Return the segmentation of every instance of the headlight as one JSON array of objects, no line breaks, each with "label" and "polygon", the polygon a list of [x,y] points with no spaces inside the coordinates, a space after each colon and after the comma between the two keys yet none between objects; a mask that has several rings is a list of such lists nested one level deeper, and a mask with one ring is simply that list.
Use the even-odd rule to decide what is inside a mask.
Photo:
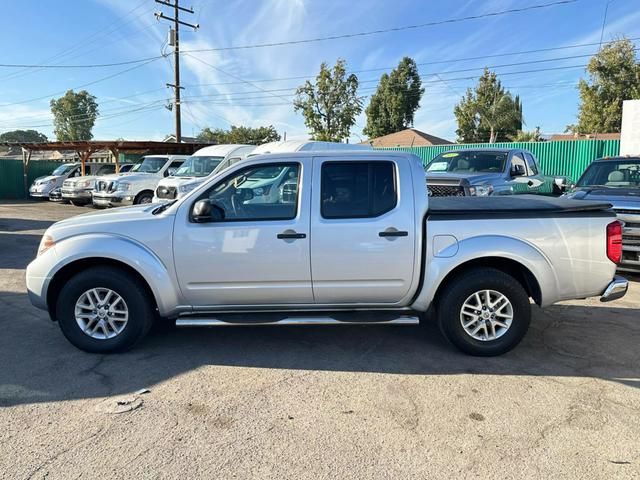
[{"label": "headlight", "polygon": [[179,191],[181,194],[185,194],[193,190],[201,184],[201,182],[197,182],[193,183],[190,183],[182,185],[179,186]]},{"label": "headlight", "polygon": [[39,256],[55,245],[55,241],[53,239],[50,235],[45,234],[42,238],[38,249],[37,256]]},{"label": "headlight", "polygon": [[486,196],[490,195],[493,191],[493,186],[489,185],[478,185],[476,186],[470,186],[469,191],[471,196]]},{"label": "headlight", "polygon": [[91,180],[83,180],[85,181],[80,181],[76,182],[75,187],[80,188],[91,188],[93,183]]},{"label": "headlight", "polygon": [[119,182],[117,185],[116,190],[119,191],[127,191],[131,188],[131,184],[127,182]]}]

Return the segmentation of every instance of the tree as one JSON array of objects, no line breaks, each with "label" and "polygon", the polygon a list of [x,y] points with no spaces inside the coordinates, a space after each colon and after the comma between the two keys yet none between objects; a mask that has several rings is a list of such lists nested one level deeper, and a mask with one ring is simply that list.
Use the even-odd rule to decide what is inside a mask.
[{"label": "tree", "polygon": [[581,79],[578,85],[580,96],[580,102],[577,125],[570,125],[566,128],[573,133],[609,133],[621,131],[622,111],[622,100],[640,99],[640,66],[637,61],[635,51],[635,45],[627,38],[605,45],[601,51],[592,57],[587,66],[589,77],[588,81]]},{"label": "tree", "polygon": [[281,137],[273,126],[261,126],[256,128],[240,126],[232,126],[230,130],[204,128],[197,137],[200,141],[212,142],[220,144],[238,144],[261,145],[259,144],[275,141],[279,141]]},{"label": "tree", "polygon": [[35,130],[15,130],[0,134],[0,142],[27,142],[40,143],[48,141],[47,137],[43,134]]},{"label": "tree", "polygon": [[415,111],[419,108],[421,98],[424,92],[417,66],[414,60],[408,57],[404,57],[390,74],[384,73],[381,77],[376,92],[372,97],[366,110],[367,120],[363,133],[370,138],[375,138],[405,129],[413,125]]},{"label": "tree", "polygon": [[52,99],[50,103],[52,113],[54,117],[54,132],[58,141],[67,141],[90,140],[93,138],[92,131],[96,119],[99,113],[96,98],[84,90],[76,93],[69,89],[64,96],[58,99]]},{"label": "tree", "polygon": [[534,131],[527,131],[519,130],[516,135],[511,136],[510,140],[514,142],[537,142],[544,141],[540,131],[540,127],[536,127]]},{"label": "tree", "polygon": [[495,73],[486,69],[474,89],[469,88],[460,102],[454,108],[454,112],[458,125],[457,133],[459,142],[472,143],[486,142],[493,143],[500,141],[508,140],[509,135],[513,135],[523,128],[522,103],[517,95],[514,99],[502,86]]},{"label": "tree", "polygon": [[294,104],[295,111],[301,111],[304,117],[305,124],[311,131],[311,135],[314,140],[339,142],[349,137],[351,127],[355,124],[356,118],[362,111],[363,98],[357,95],[358,81],[356,74],[346,75],[346,62],[342,59],[338,59],[332,71],[324,61],[321,65],[320,70],[314,83],[306,81],[304,85],[297,89]]}]

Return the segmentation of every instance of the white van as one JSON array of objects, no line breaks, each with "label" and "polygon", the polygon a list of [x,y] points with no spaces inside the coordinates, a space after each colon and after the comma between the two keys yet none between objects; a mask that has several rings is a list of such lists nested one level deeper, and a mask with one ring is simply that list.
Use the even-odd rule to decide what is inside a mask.
[{"label": "white van", "polygon": [[176,199],[181,197],[198,186],[207,178],[245,158],[255,147],[251,145],[224,144],[206,147],[199,150],[186,160],[182,166],[171,176],[161,180],[155,190],[153,202],[164,202]]}]

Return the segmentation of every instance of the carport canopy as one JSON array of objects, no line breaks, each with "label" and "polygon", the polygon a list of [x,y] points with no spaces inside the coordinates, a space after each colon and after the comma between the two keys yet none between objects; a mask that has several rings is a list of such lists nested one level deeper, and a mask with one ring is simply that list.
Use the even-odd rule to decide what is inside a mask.
[{"label": "carport canopy", "polygon": [[175,154],[190,155],[202,148],[212,145],[211,143],[182,143],[155,141],[135,141],[115,140],[113,141],[80,141],[35,143],[31,142],[4,142],[0,144],[6,146],[18,146],[22,148],[23,166],[25,188],[27,192],[27,176],[30,159],[33,151],[75,151],[80,158],[82,175],[84,176],[86,162],[93,153],[102,150],[108,150],[114,155],[117,173],[119,169],[119,153],[156,154]]}]

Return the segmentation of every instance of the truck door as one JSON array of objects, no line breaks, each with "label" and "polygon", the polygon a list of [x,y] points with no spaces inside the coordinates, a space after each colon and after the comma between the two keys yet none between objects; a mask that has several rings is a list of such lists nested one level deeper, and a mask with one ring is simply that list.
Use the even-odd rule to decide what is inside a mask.
[{"label": "truck door", "polygon": [[317,304],[392,304],[400,302],[410,289],[414,272],[414,246],[419,230],[414,218],[413,187],[408,159],[380,160],[369,160],[362,158],[337,161],[316,156],[313,161],[313,173],[311,219],[311,261],[314,297]]},{"label": "truck door", "polygon": [[511,179],[510,183],[514,194],[538,193],[537,191],[543,183],[538,176],[532,176],[531,171],[528,167],[525,158],[525,153],[519,151],[512,154],[510,162],[510,169]]},{"label": "truck door", "polygon": [[[232,171],[213,184],[200,195],[183,203],[176,216],[173,245],[175,266],[182,293],[189,305],[202,309],[224,305],[277,305],[313,303],[310,266],[309,195],[302,192],[310,192],[311,157],[299,160],[259,162]],[[223,218],[209,223],[198,223],[192,218],[193,206],[199,199],[209,199]]]}]

